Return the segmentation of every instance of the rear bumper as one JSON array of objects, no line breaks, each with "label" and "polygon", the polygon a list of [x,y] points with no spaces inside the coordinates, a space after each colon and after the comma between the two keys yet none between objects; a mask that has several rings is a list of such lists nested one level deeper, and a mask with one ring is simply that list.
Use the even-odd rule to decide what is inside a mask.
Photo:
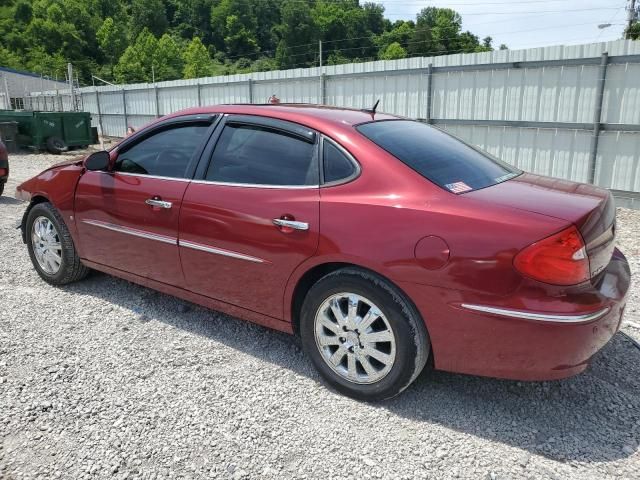
[{"label": "rear bumper", "polygon": [[[576,291],[555,297],[525,296],[527,292],[505,299],[480,298],[462,292],[409,284],[401,285],[414,300],[424,319],[430,335],[436,368],[454,372],[520,380],[548,380],[564,378],[580,373],[586,368],[592,356],[605,346],[619,328],[630,283],[630,270],[624,254],[616,250],[611,261],[595,285],[582,286]],[[489,307],[484,310],[470,307]]]}]

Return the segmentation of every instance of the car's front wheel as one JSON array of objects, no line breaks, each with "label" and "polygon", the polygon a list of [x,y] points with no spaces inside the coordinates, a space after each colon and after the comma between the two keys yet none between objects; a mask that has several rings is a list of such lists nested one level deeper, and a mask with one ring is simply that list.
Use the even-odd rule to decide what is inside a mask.
[{"label": "car's front wheel", "polygon": [[303,345],[321,375],[329,384],[342,393],[361,400],[376,401],[393,397],[403,391],[418,375],[426,363],[430,349],[427,331],[422,319],[416,310],[395,287],[383,278],[371,272],[353,268],[345,268],[326,275],[309,290],[302,307],[300,321],[300,329]]},{"label": "car's front wheel", "polygon": [[87,276],[89,269],[82,264],[74,246],[72,238],[59,212],[50,204],[45,202],[33,206],[29,212],[26,223],[26,241],[31,260],[38,274],[47,282],[56,285],[62,285],[79,280]]}]

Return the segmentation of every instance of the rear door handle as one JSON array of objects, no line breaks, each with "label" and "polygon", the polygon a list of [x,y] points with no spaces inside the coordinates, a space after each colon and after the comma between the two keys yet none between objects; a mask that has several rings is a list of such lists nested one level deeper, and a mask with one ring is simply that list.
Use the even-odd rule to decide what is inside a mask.
[{"label": "rear door handle", "polygon": [[155,197],[146,200],[145,203],[153,207],[157,207],[161,208],[168,209],[172,208],[172,203],[167,201],[160,200],[160,199]]},{"label": "rear door handle", "polygon": [[297,230],[309,230],[309,223],[291,220],[282,219],[278,218],[272,220],[273,224],[280,227],[285,227],[291,228]]}]

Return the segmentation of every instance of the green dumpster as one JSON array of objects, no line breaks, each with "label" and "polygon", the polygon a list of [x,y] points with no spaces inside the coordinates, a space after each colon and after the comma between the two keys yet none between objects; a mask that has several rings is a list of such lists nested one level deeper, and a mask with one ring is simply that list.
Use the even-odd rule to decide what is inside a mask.
[{"label": "green dumpster", "polygon": [[18,123],[18,146],[36,149],[46,149],[52,153],[60,153],[71,147],[85,146],[93,143],[91,129],[91,117],[89,112],[60,112],[0,111],[0,122],[12,121]]}]

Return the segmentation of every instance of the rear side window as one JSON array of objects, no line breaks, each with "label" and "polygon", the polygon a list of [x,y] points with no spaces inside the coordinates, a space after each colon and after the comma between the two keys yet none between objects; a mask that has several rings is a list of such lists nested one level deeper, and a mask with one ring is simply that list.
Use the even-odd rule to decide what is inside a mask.
[{"label": "rear side window", "polygon": [[114,168],[118,172],[176,178],[184,178],[188,167],[196,150],[200,146],[209,127],[209,124],[195,124],[175,127],[155,133],[130,147],[124,151],[119,153]]},{"label": "rear side window", "polygon": [[483,188],[502,182],[519,175],[521,171],[437,129],[422,123],[408,120],[392,120],[367,123],[357,127],[358,131],[430,181],[451,192],[458,194]]},{"label": "rear side window", "polygon": [[295,186],[318,185],[319,171],[316,152],[316,145],[288,132],[253,125],[231,124],[225,126],[215,148],[210,166],[206,176],[206,180],[228,183],[279,186]]},{"label": "rear side window", "polygon": [[325,140],[323,144],[323,166],[324,182],[327,183],[334,182],[346,179],[350,177],[356,173],[356,167],[352,161],[336,146],[332,142]]}]

